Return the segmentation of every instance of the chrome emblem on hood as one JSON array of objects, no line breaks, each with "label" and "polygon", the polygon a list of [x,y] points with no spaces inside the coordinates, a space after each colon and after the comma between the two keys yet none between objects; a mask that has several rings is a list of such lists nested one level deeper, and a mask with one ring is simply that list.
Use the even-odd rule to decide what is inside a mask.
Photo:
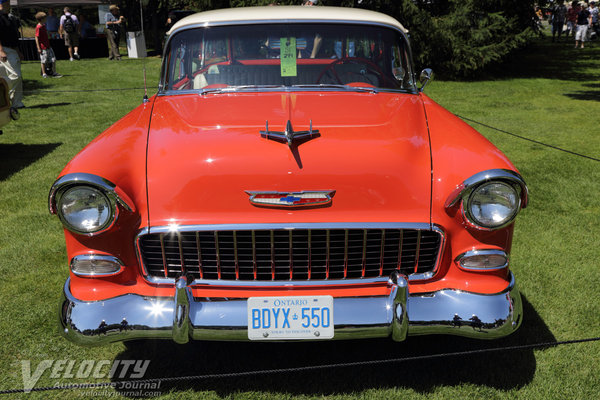
[{"label": "chrome emblem on hood", "polygon": [[246,193],[250,195],[250,201],[252,205],[263,207],[283,207],[288,208],[311,207],[329,205],[336,190],[325,190],[323,191],[312,191],[290,192],[272,192],[246,191]]},{"label": "chrome emblem on hood", "polygon": [[309,140],[320,136],[319,130],[312,130],[312,120],[310,120],[310,125],[308,131],[294,131],[291,124],[290,119],[287,122],[285,131],[281,132],[277,131],[269,131],[268,121],[266,121],[266,126],[265,131],[260,131],[261,137],[283,143],[286,143],[290,148],[295,145],[298,145],[304,142]]}]

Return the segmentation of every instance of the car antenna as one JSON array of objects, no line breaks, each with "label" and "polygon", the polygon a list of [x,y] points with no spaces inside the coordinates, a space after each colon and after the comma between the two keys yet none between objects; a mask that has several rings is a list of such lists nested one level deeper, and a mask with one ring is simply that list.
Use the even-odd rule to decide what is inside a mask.
[{"label": "car antenna", "polygon": [[[146,60],[147,54],[145,54],[143,58],[143,66],[144,86],[144,90],[143,103],[147,103],[149,101],[148,96],[147,88],[146,71]],[[144,27],[144,22],[142,5],[142,1],[140,0],[140,19],[142,36],[145,42]],[[145,44],[144,42],[144,46],[145,48]]]},{"label": "car antenna", "polygon": [[144,84],[144,91],[143,102],[146,103],[149,101],[148,96],[147,90],[146,75],[146,67],[145,58],[144,56],[143,65]]}]

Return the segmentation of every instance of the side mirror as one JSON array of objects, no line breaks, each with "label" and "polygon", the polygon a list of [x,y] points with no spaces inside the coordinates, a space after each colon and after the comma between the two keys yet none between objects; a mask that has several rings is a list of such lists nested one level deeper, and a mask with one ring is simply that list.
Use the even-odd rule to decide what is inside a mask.
[{"label": "side mirror", "polygon": [[429,81],[433,79],[434,74],[432,70],[433,69],[427,68],[423,70],[422,71],[420,75],[419,82],[421,83],[421,87],[419,91],[423,92],[425,87],[429,82]]}]

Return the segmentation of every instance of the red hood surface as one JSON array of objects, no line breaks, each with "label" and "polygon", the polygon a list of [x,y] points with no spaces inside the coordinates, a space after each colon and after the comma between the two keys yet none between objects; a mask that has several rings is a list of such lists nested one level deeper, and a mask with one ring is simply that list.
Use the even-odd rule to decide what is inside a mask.
[{"label": "red hood surface", "polygon": [[[350,222],[430,222],[431,165],[429,143],[423,105],[417,95],[380,93],[283,93],[279,92],[165,96],[157,97],[153,111],[149,141],[147,171],[150,226],[179,224]],[[253,206],[246,191],[266,191],[295,192],[313,190],[336,190],[330,207],[308,209],[272,209]],[[309,130],[309,124],[320,131],[320,136],[299,145],[294,153],[287,144],[261,138],[260,132],[268,121],[270,131],[284,131],[289,119],[295,131]]]}]

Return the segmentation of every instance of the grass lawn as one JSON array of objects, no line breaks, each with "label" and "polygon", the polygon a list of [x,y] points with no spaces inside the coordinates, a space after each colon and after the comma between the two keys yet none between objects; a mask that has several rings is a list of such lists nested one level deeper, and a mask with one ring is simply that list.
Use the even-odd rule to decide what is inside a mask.
[{"label": "grass lawn", "polygon": [[[532,202],[518,217],[510,263],[524,298],[524,323],[516,334],[492,343],[449,337],[419,337],[398,344],[388,340],[275,344],[253,343],[194,343],[182,346],[167,342],[149,342],[146,346],[117,344],[94,348],[79,348],[57,334],[57,306],[68,268],[60,222],[47,211],[47,191],[69,159],[96,136],[143,100],[142,60],[112,62],[100,59],[75,62],[59,61],[57,71],[65,76],[61,79],[41,79],[38,62],[23,62],[26,107],[19,121],[6,126],[0,140],[0,336],[0,390],[23,387],[21,360],[30,360],[32,371],[45,359],[76,360],[77,367],[85,360],[152,360],[146,378],[208,374],[405,357],[600,336],[600,163],[528,142],[473,123],[476,128],[511,158],[529,185]],[[369,366],[161,384],[162,398],[253,399],[309,398],[346,399],[466,398],[593,399],[600,393],[600,342],[580,344]],[[433,81],[426,90],[431,97],[456,114],[514,133],[600,159],[600,42],[581,50],[572,49],[572,41],[554,44],[547,39],[530,47],[483,79],[471,82]],[[22,399],[90,398],[90,389],[21,394]],[[108,380],[54,377],[46,370],[35,387]],[[160,59],[147,59],[149,86],[156,88]],[[90,92],[101,88],[134,88],[130,90]],[[126,396],[126,390],[120,390],[115,397]]]}]

